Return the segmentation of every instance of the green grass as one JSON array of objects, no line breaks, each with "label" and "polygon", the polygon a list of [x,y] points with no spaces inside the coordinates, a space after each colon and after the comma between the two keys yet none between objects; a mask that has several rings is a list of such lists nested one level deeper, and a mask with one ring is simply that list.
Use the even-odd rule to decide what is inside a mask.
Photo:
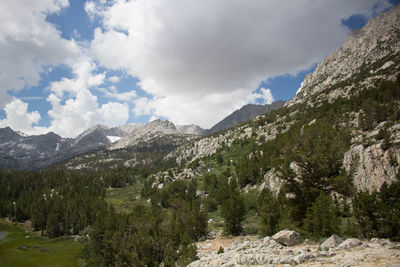
[{"label": "green grass", "polygon": [[145,200],[140,198],[142,188],[142,184],[137,183],[133,185],[120,188],[113,188],[107,189],[106,195],[106,199],[107,203],[113,206],[117,212],[130,213],[135,206],[139,204],[148,204]]},{"label": "green grass", "polygon": [[208,215],[208,219],[212,219],[212,221],[213,222],[209,223],[209,230],[212,231],[216,232],[216,233],[223,230],[224,226],[224,220],[221,214],[220,207],[219,209],[213,212],[209,212]]},{"label": "green grass", "polygon": [[[25,233],[25,231],[18,226],[10,224],[0,220],[0,231],[4,231],[8,234],[4,239],[0,240],[0,266],[84,266],[84,261],[80,257],[84,247],[84,243],[79,241],[75,241],[70,238],[65,237],[54,239],[47,239],[33,236],[30,234]],[[31,237],[26,238],[27,234]]]}]

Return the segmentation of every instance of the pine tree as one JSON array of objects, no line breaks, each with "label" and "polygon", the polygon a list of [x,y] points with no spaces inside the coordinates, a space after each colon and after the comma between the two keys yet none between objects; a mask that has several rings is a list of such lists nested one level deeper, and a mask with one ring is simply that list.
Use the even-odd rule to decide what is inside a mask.
[{"label": "pine tree", "polygon": [[244,216],[246,212],[244,200],[240,193],[236,187],[236,183],[232,181],[229,185],[229,197],[222,202],[221,209],[221,213],[224,219],[224,229],[226,234],[239,235],[242,231],[242,226],[241,224],[244,219]]},{"label": "pine tree", "polygon": [[304,220],[304,228],[311,236],[316,238],[321,237],[325,237],[329,236],[333,234],[339,234],[339,227],[340,219],[338,216],[338,211],[332,200],[331,196],[330,196],[323,192],[321,192],[312,205],[307,211],[306,216]]},{"label": "pine tree", "polygon": [[265,236],[274,234],[277,230],[278,223],[280,218],[280,207],[279,203],[273,194],[269,189],[264,189],[261,193],[258,200],[259,227],[259,231],[260,235]]}]

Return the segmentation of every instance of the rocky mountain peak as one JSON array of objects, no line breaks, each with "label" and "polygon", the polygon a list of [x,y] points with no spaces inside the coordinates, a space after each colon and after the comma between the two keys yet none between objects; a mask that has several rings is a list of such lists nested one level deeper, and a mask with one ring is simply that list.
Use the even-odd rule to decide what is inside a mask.
[{"label": "rocky mountain peak", "polygon": [[109,128],[106,126],[97,124],[97,125],[94,126],[88,129],[82,133],[77,137],[75,138],[74,143],[74,144],[78,144],[80,142],[88,136],[92,134],[97,131],[100,132],[101,130],[105,130]]},{"label": "rocky mountain peak", "polygon": [[176,127],[178,132],[184,134],[197,135],[201,135],[206,131],[197,125],[192,124],[190,125],[177,125]]},{"label": "rocky mountain peak", "polygon": [[113,144],[110,148],[111,150],[124,148],[130,146],[131,146],[140,140],[142,137],[158,133],[163,134],[179,134],[179,133],[175,125],[171,122],[167,120],[164,121],[159,119],[155,119],[157,120],[152,121],[147,124],[143,125],[137,125],[130,133],[130,134]]},{"label": "rocky mountain peak", "polygon": [[[373,84],[374,80],[383,78],[394,80],[396,71],[393,64],[400,59],[400,4],[391,10],[372,19],[361,29],[352,32],[342,47],[338,49],[328,57],[321,62],[313,73],[307,75],[302,85],[302,87],[294,98],[286,103],[287,106],[303,102],[305,102],[312,105],[315,101],[327,99],[332,100],[340,96],[345,96],[351,93],[351,90],[356,82],[361,82],[367,87]],[[358,79],[354,78],[358,75]]]},{"label": "rocky mountain peak", "polygon": [[17,133],[13,131],[10,127],[5,127],[7,128],[0,128],[0,143],[8,142],[12,141],[16,142],[15,141],[19,140],[21,136]]},{"label": "rocky mountain peak", "polygon": [[248,104],[242,107],[241,109],[237,110],[219,122],[210,129],[205,132],[205,134],[212,134],[216,132],[224,130],[234,126],[242,122],[248,121],[253,119],[262,114],[264,114],[269,112],[280,108],[284,105],[284,101],[279,100],[270,104],[262,105]]},{"label": "rocky mountain peak", "polygon": [[144,129],[150,132],[155,132],[159,131],[165,133],[165,134],[169,134],[176,133],[177,131],[176,126],[171,122],[167,120],[163,120],[165,121],[158,119],[154,120],[145,125],[144,125],[143,129]]}]

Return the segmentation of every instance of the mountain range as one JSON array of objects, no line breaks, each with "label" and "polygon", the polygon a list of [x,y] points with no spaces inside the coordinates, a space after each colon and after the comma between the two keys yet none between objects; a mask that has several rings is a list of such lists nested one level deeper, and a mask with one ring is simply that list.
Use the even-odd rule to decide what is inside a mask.
[{"label": "mountain range", "polygon": [[[75,138],[64,138],[52,132],[43,135],[29,136],[23,133],[17,132],[8,127],[4,128],[0,128],[0,168],[25,169],[40,169],[76,156],[101,149],[118,150],[134,146],[140,143],[153,141],[167,135],[179,136],[178,140],[190,140],[197,136],[202,136],[214,133],[234,126],[241,122],[253,119],[262,114],[281,107],[284,103],[283,101],[278,101],[268,105],[247,105],[233,113],[208,130],[203,129],[196,125],[175,125],[169,121],[163,121],[158,119],[145,124],[130,124],[112,128],[102,125],[96,125],[88,129]],[[176,138],[166,137],[164,141],[168,140],[173,143],[172,147],[176,146]]]},{"label": "mountain range", "polygon": [[[307,128],[329,114],[312,115],[320,109],[336,103],[338,111],[347,100],[354,103],[340,114],[340,123],[334,120],[335,127],[346,125],[350,135],[349,149],[343,154],[342,167],[354,176],[354,183],[358,189],[374,191],[385,182],[392,182],[398,178],[400,162],[400,111],[393,97],[387,99],[388,105],[380,103],[379,91],[374,91],[373,98],[368,92],[375,90],[396,90],[400,71],[400,5],[390,11],[373,18],[361,29],[352,32],[343,46],[335,51],[318,65],[313,73],[307,75],[300,89],[295,97],[287,102],[279,101],[266,106],[248,105],[236,111],[206,131],[195,125],[177,126],[168,121],[156,120],[144,125],[134,124],[111,128],[99,125],[89,129],[74,139],[65,139],[53,133],[36,136],[26,136],[7,128],[0,129],[0,168],[37,169],[64,161],[63,166],[72,169],[93,169],[123,166],[137,166],[137,164],[148,164],[152,167],[164,165],[172,167],[178,165],[180,170],[174,170],[174,177],[192,177],[213,166],[209,159],[223,154],[233,162],[239,158],[231,151],[239,151],[248,158],[258,153],[269,153],[256,150],[256,148],[279,137],[293,126],[301,122],[301,129]],[[279,175],[273,167],[260,169],[259,173],[262,177],[263,185],[277,191],[282,183],[279,179]],[[204,165],[202,171],[192,167],[200,162]],[[165,173],[154,177],[162,182]],[[310,120],[305,120],[304,116],[309,116]],[[244,149],[251,146],[250,152]]]}]

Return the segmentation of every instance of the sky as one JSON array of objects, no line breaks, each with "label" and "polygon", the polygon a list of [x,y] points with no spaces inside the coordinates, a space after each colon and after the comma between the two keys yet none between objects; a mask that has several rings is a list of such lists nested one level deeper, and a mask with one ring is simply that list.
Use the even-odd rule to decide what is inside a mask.
[{"label": "sky", "polygon": [[343,44],[351,30],[360,28],[371,18],[398,4],[400,0],[268,0],[204,0],[200,1],[188,0],[17,0],[13,1],[0,1],[0,127],[8,127],[31,135],[42,134],[52,131],[64,137],[75,137],[85,130],[97,124],[102,124],[111,127],[132,123],[146,123],[155,119],[167,119],[178,125],[195,124],[208,129],[234,111],[246,104],[268,104],[277,100],[289,100],[295,95],[306,75],[314,70],[318,63]]}]

